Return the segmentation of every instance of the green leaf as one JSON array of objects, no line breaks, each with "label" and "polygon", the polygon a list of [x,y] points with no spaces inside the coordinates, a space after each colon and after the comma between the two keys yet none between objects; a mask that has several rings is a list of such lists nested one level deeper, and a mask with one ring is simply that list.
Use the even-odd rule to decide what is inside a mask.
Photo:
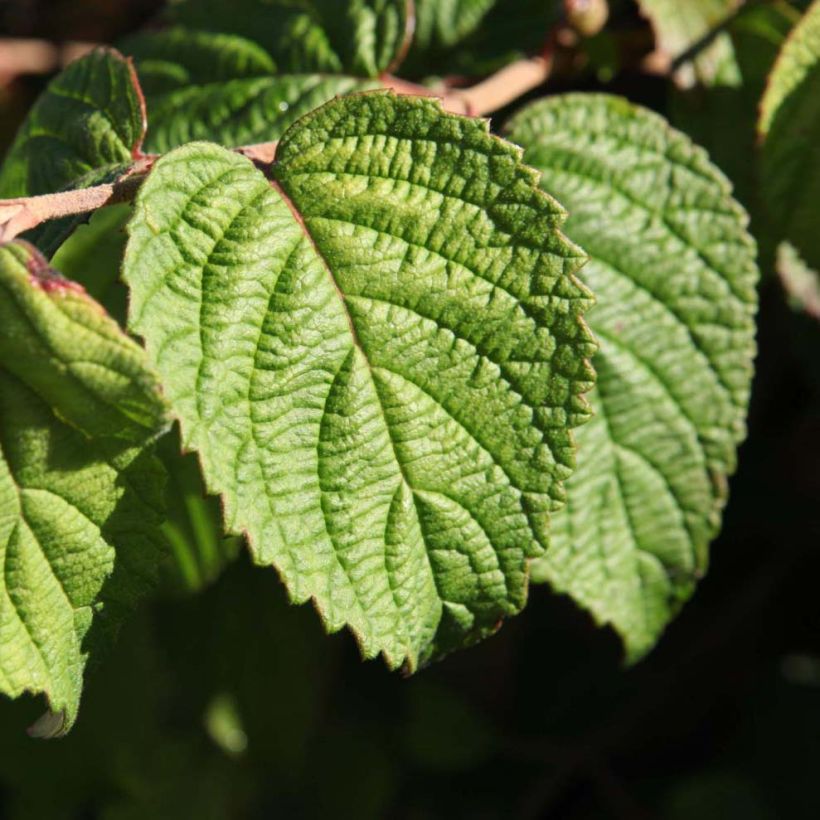
[{"label": "green leaf", "polygon": [[336,96],[377,87],[379,83],[340,76],[306,75],[280,75],[193,86],[150,99],[152,115],[147,141],[148,150],[162,153],[191,141],[206,140],[218,142],[232,147],[276,140],[298,119]]},{"label": "green leaf", "polygon": [[144,353],[80,286],[64,278],[52,268],[33,246],[20,240],[0,248],[0,364],[38,394],[62,420],[76,427],[90,437],[111,437],[138,443],[154,438],[167,427],[166,412],[158,381],[146,366]]},{"label": "green leaf", "polygon": [[764,140],[761,169],[763,195],[768,213],[779,235],[789,241],[810,269],[820,270],[820,222],[816,206],[820,198],[820,0],[815,0],[784,44],[770,77],[760,108],[759,133]]},{"label": "green leaf", "polygon": [[757,147],[754,134],[760,100],[768,74],[787,35],[799,17],[799,12],[787,3],[778,1],[749,8],[733,22],[728,31],[739,72],[727,82],[716,81],[709,86],[673,91],[670,118],[675,126],[685,131],[694,141],[707,149],[712,160],[732,181],[736,197],[750,210],[756,203],[757,187]]},{"label": "green leaf", "polygon": [[[708,35],[712,30],[732,13],[738,4],[737,0],[638,0],[642,13],[649,19],[655,32],[657,48],[671,59],[677,58]],[[683,87],[690,87],[696,83],[710,84],[717,80],[730,81],[737,76],[737,68],[730,39],[726,33],[721,33],[690,62],[681,67],[675,74],[675,80]]]},{"label": "green leaf", "polygon": [[596,417],[577,433],[579,468],[567,484],[567,512],[555,518],[550,552],[533,566],[533,578],[571,595],[602,623],[611,623],[621,635],[632,659],[649,649],[706,569],[709,541],[717,531],[738,444],[745,434],[744,421],[752,374],[757,274],[754,243],[745,230],[746,216],[731,196],[729,185],[704,152],[654,114],[613,96],[574,94],[538,102],[517,115],[509,128],[510,137],[525,147],[525,160],[543,172],[542,186],[565,202],[571,214],[565,230],[591,254],[582,277],[599,301],[589,320],[601,346],[594,360],[599,382],[590,400]]},{"label": "green leaf", "polygon": [[412,30],[412,4],[407,0],[350,0],[342,4],[335,0],[239,0],[226,4],[220,0],[183,0],[172,5],[168,13],[172,20],[190,28],[241,35],[260,44],[283,71],[310,73],[349,73],[364,77],[376,77],[398,65],[407,47]]},{"label": "green leaf", "polygon": [[153,578],[161,549],[156,539],[157,514],[140,484],[156,482],[156,467],[143,461],[120,460],[55,418],[44,402],[7,371],[0,369],[0,551],[5,569],[0,588],[0,632],[4,638],[0,655],[0,692],[14,698],[26,691],[47,696],[51,715],[32,729],[39,735],[62,734],[72,726],[78,711],[90,626],[101,605],[110,622]]},{"label": "green leaf", "polygon": [[144,34],[128,41],[124,46],[135,58],[141,82],[146,91],[151,118],[146,142],[149,150],[164,152],[191,141],[206,140],[236,146],[276,140],[300,117],[338,95],[379,87],[379,81],[317,74],[274,74],[273,62],[258,45],[238,36],[175,29],[165,32]]},{"label": "green leaf", "polygon": [[119,53],[111,49],[98,49],[75,62],[53,80],[29,112],[0,170],[0,196],[7,198],[51,193],[67,187],[90,172],[104,173],[107,168],[129,162],[139,154],[145,127],[145,108],[133,68]]},{"label": "green leaf", "polygon": [[208,489],[223,496],[227,531],[247,534],[256,562],[277,567],[294,601],[314,600],[329,631],[349,625],[367,658],[382,652],[390,665],[409,668],[488,634],[525,605],[528,559],[544,552],[549,515],[563,500],[562,482],[574,466],[570,428],[586,420],[593,342],[579,315],[590,305],[590,294],[572,277],[584,256],[558,232],[565,212],[537,188],[535,174],[521,164],[517,148],[489,135],[486,122],[448,115],[433,100],[376,93],[339,98],[297,122],[280,141],[271,182],[246,159],[209,143],[184,146],[160,159],[139,193],[123,271],[131,290],[130,327],[142,336],[181,424],[184,447],[198,451]]},{"label": "green leaf", "polygon": [[[173,28],[163,31],[142,33],[129,38],[121,44],[122,52],[135,57],[141,86],[148,97],[191,86],[222,82],[227,80],[268,76],[276,73],[276,65],[268,53],[255,42],[235,35],[202,31],[192,31],[182,28]],[[152,119],[154,113],[151,105]]]}]

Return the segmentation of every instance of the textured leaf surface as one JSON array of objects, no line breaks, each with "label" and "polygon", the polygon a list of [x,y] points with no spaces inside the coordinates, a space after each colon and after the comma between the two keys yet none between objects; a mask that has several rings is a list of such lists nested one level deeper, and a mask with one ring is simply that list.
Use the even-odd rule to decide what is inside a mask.
[{"label": "textured leaf surface", "polygon": [[232,147],[276,140],[298,119],[336,96],[376,87],[379,83],[340,76],[306,75],[280,75],[278,76],[243,79],[186,88],[150,99],[152,115],[146,144],[150,151],[164,152],[190,141],[201,140],[215,141]]},{"label": "textured leaf surface", "polygon": [[790,242],[807,265],[815,270],[820,270],[820,218],[817,211],[820,198],[820,1],[815,0],[785,43],[772,72],[761,105],[759,132],[765,140],[762,157],[762,188],[767,210],[780,236]]},{"label": "textured leaf surface", "polygon": [[537,189],[535,173],[520,164],[518,149],[488,134],[486,122],[445,115],[434,101],[382,93],[343,97],[300,120],[280,141],[272,184],[244,158],[209,144],[188,144],[160,160],[140,192],[125,259],[125,277],[131,289],[130,327],[142,335],[182,425],[184,445],[199,452],[209,490],[223,494],[228,531],[247,534],[257,562],[276,565],[296,601],[313,598],[329,630],[350,625],[367,657],[383,653],[391,667],[418,663],[486,635],[525,604],[527,559],[543,553],[550,513],[563,499],[561,484],[574,465],[570,428],[588,417],[581,393],[590,387],[593,344],[580,315],[591,300],[572,275],[584,257],[558,233],[565,212]]},{"label": "textured leaf surface", "polygon": [[114,629],[125,608],[154,581],[162,548],[157,529],[162,477],[151,458],[121,451],[88,440],[79,432],[57,420],[46,404],[18,379],[0,367],[0,547],[4,571],[0,589],[0,692],[14,698],[26,691],[45,694],[52,713],[32,729],[36,734],[53,735],[67,731],[76,718],[88,650],[99,625],[106,631]]},{"label": "textured leaf surface", "polygon": [[140,443],[157,435],[166,427],[165,408],[157,380],[147,368],[144,353],[82,288],[58,274],[32,245],[18,241],[0,247],[0,360],[7,369],[36,392],[61,418],[92,437],[114,437]]},{"label": "textured leaf surface", "polygon": [[236,0],[228,4],[218,0],[184,0],[170,7],[171,19],[192,28],[237,34],[255,41],[267,50],[282,71],[303,72],[351,73],[362,77],[375,77],[399,63],[411,35],[412,6],[409,0],[350,0],[344,3],[332,0]]},{"label": "textured leaf surface", "polygon": [[533,577],[573,596],[603,623],[611,623],[623,637],[631,658],[648,650],[706,568],[708,543],[717,529],[744,424],[752,371],[757,276],[754,243],[745,231],[746,216],[732,198],[725,178],[708,162],[705,153],[655,115],[618,98],[599,95],[568,95],[532,105],[513,120],[509,135],[525,147],[525,160],[543,172],[542,185],[565,203],[571,214],[566,231],[591,254],[582,277],[596,295],[597,305],[589,320],[601,346],[594,360],[599,382],[590,399],[596,417],[577,433],[579,468],[567,485],[567,511],[554,518],[550,551],[533,565]]},{"label": "textured leaf surface", "polygon": [[[193,31],[182,28],[172,28],[164,31],[143,33],[129,38],[121,44],[123,53],[134,56],[143,92],[149,97],[189,86],[223,82],[227,80],[267,76],[276,73],[276,64],[269,54],[256,43],[240,36],[203,31]],[[154,113],[151,105],[152,118]]]},{"label": "textured leaf surface", "polygon": [[99,49],[73,63],[49,85],[30,111],[0,169],[0,197],[28,196],[58,191],[67,187],[86,174],[130,161],[139,151],[145,127],[145,109],[132,67],[116,50]]},{"label": "textured leaf surface", "polygon": [[[718,24],[728,17],[739,4],[738,0],[643,0],[638,0],[642,13],[650,20],[656,35],[657,47],[674,60],[704,37]],[[682,86],[689,87],[698,82],[709,84],[718,79],[726,81],[736,76],[737,69],[729,36],[724,33],[716,37],[713,42],[701,51],[693,62],[682,67],[676,72],[675,79]]]},{"label": "textured leaf surface", "polygon": [[317,74],[276,74],[273,62],[257,44],[242,37],[178,29],[144,35],[130,39],[123,47],[134,56],[151,114],[146,144],[149,150],[163,152],[195,140],[207,140],[235,146],[276,140],[300,117],[338,95],[378,87],[379,81]]}]

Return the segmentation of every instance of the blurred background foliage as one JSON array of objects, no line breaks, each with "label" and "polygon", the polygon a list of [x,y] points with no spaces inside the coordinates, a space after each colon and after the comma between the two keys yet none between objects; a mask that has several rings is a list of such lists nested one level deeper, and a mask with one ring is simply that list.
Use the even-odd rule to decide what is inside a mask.
[{"label": "blurred background foliage", "polygon": [[[771,269],[771,249],[760,231],[763,278],[759,336],[760,352],[749,426],[722,534],[713,547],[711,572],[655,651],[635,668],[623,668],[618,641],[567,601],[535,587],[527,610],[483,645],[447,659],[409,680],[387,673],[380,663],[363,663],[349,634],[325,637],[310,607],[290,607],[273,572],[253,568],[236,540],[219,537],[217,501],[204,498],[195,461],[188,459],[171,477],[167,531],[173,554],[162,593],[135,614],[109,655],[91,667],[79,723],[66,740],[31,741],[24,730],[43,710],[35,701],[0,702],[0,817],[15,820],[291,818],[508,818],[722,820],[812,820],[820,816],[820,609],[817,592],[820,566],[820,339],[816,321],[789,308]],[[583,60],[536,93],[606,88],[660,111],[706,146],[758,223],[754,186],[749,180],[756,101],[784,23],[782,2],[767,3],[731,30],[743,77],[708,89],[677,90],[666,78],[642,73],[638,59],[652,51],[652,34],[631,1],[612,2],[610,27],[581,46]],[[154,0],[4,0],[0,5],[0,36],[110,42],[150,20],[160,5]],[[121,316],[126,296],[116,277],[127,206],[103,210],[62,249],[55,263]],[[0,149],[5,147],[46,78],[10,75],[0,79]]]}]

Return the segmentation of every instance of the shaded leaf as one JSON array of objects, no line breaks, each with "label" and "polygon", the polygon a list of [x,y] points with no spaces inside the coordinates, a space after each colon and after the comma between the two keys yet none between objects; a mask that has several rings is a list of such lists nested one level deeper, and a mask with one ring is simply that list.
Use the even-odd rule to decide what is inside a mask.
[{"label": "shaded leaf", "polygon": [[[655,32],[658,49],[674,60],[704,38],[737,8],[741,0],[672,0],[638,0],[642,13],[649,19]],[[737,74],[737,68],[729,35],[724,32],[715,37],[713,41],[699,52],[694,60],[682,66],[675,74],[675,80],[683,87],[690,87],[699,82],[707,85],[718,80],[724,82],[733,80]]]},{"label": "shaded leaf", "polygon": [[759,133],[764,141],[761,161],[762,189],[767,212],[780,238],[787,239],[810,268],[820,271],[820,236],[817,204],[820,199],[820,1],[815,0],[785,42],[771,74],[760,108]]}]

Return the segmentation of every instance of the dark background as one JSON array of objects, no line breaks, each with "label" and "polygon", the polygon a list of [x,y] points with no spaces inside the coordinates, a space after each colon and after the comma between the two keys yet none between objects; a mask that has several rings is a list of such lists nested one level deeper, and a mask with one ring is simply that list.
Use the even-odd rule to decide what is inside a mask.
[{"label": "dark background", "polygon": [[[711,572],[650,657],[631,669],[623,668],[615,634],[599,629],[569,601],[534,587],[528,609],[483,645],[453,656],[409,680],[388,673],[379,662],[362,663],[348,633],[325,637],[311,609],[289,607],[273,571],[254,570],[243,557],[198,597],[167,591],[143,607],[125,627],[112,653],[89,671],[79,723],[66,740],[46,742],[28,739],[24,728],[42,712],[41,702],[0,700],[0,817],[27,820],[43,818],[384,818],[667,818],[671,820],[814,820],[820,816],[820,511],[820,330],[815,322],[790,310],[775,278],[766,276],[762,285],[757,373],[749,422],[722,534],[713,546]],[[148,20],[159,5],[151,0],[0,0],[0,35],[110,41]],[[0,148],[4,147],[45,79],[19,76],[0,87]],[[617,74],[608,89],[665,112],[668,84],[627,69]],[[646,27],[624,2],[612,23],[643,43]],[[582,76],[573,87],[594,87],[595,80]],[[544,91],[561,90],[561,80]]]}]

